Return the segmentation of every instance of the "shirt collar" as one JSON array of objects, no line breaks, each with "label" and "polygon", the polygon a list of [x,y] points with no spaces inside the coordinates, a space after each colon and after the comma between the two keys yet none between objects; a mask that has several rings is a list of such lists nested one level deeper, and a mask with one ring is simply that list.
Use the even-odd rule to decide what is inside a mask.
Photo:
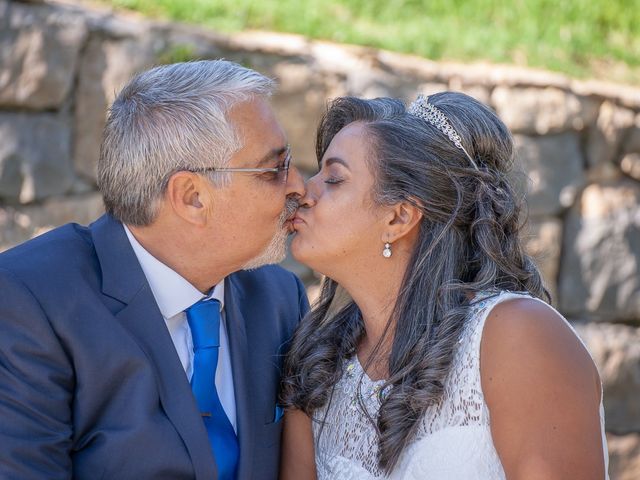
[{"label": "shirt collar", "polygon": [[148,282],[160,311],[165,319],[170,318],[183,311],[200,300],[207,298],[219,300],[221,312],[224,305],[224,279],[215,286],[210,294],[206,295],[201,292],[183,277],[149,253],[137,240],[125,224],[124,226],[126,234]]}]

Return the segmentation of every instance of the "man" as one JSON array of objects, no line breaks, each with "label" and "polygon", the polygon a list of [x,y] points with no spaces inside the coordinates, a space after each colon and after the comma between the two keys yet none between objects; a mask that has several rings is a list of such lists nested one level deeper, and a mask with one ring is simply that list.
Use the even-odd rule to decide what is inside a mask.
[{"label": "man", "polygon": [[301,175],[289,165],[290,157],[286,139],[267,102],[273,82],[258,73],[227,61],[203,61],[157,67],[134,78],[122,91],[111,108],[102,143],[98,179],[107,214],[88,227],[69,224],[0,254],[0,478],[173,479],[271,479],[277,477],[281,424],[277,399],[282,348],[308,307],[303,286],[295,276],[276,266],[257,268],[283,259],[290,218],[304,189]]}]

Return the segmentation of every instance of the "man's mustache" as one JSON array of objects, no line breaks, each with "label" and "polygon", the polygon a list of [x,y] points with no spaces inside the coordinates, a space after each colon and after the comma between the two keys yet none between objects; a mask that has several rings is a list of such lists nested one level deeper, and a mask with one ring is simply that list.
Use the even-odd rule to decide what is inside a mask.
[{"label": "man's mustache", "polygon": [[294,215],[297,210],[299,206],[297,199],[293,198],[287,198],[284,208],[280,217],[280,224],[282,225]]}]

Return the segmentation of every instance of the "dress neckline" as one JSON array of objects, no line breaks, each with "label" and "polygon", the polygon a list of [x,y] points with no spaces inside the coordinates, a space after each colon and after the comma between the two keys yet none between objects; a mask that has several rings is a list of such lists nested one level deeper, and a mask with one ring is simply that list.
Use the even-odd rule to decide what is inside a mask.
[{"label": "dress neckline", "polygon": [[[357,374],[365,380],[370,386],[378,387],[385,383],[387,379],[373,380],[367,373],[359,359],[357,352],[355,352],[352,357],[347,360],[347,375],[350,376]],[[473,308],[481,308],[486,305],[486,301],[492,298],[500,296],[505,291],[495,290],[484,290],[479,292],[478,292],[469,305]]]},{"label": "dress neckline", "polygon": [[[352,357],[347,360],[347,373],[350,374],[350,369],[352,370],[356,369],[357,371],[369,384],[374,385],[383,384],[388,379],[373,380],[367,373],[359,359],[357,352],[355,352]],[[471,307],[480,308],[486,305],[486,300],[499,296],[506,291],[494,290],[484,290],[479,292],[478,292],[470,303]],[[357,373],[352,371],[351,373]]]},{"label": "dress neckline", "polygon": [[358,374],[360,376],[369,384],[375,386],[384,384],[386,381],[386,379],[372,380],[367,373],[361,363],[358,357],[357,353],[354,353],[350,360],[348,361],[346,369],[347,370],[347,374],[351,373],[354,375]]}]

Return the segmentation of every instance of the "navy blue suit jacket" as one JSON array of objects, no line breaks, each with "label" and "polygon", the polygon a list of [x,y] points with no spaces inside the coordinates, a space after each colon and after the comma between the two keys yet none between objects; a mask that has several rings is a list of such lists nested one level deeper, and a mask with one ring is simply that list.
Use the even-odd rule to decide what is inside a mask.
[{"label": "navy blue suit jacket", "polygon": [[[215,460],[188,381],[158,307],[121,224],[106,214],[88,227],[69,224],[0,254],[0,479],[172,479],[217,479]],[[276,266],[231,274],[225,281],[225,301],[236,404],[240,454],[239,479],[276,479],[278,470],[281,426],[275,417],[283,349],[308,306],[304,287],[294,275]]]}]

